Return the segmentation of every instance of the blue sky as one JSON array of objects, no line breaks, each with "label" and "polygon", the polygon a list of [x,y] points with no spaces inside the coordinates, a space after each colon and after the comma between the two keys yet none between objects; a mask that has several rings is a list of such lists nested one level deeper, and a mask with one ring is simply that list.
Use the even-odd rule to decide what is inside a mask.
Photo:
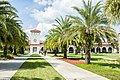
[{"label": "blue sky", "polygon": [[[45,40],[45,35],[47,35],[48,31],[49,30],[54,27],[51,25],[55,23],[54,21],[55,19],[61,17],[59,16],[74,15],[78,15],[71,7],[75,6],[80,7],[82,7],[82,0],[7,0],[18,10],[18,14],[23,23],[23,28],[28,35],[30,35],[30,30],[34,29],[38,29],[41,30],[41,39],[44,40]],[[114,27],[118,33],[119,31],[120,33],[120,27]],[[99,1],[100,0],[93,0],[93,4]],[[86,1],[88,0],[84,0]],[[102,0],[104,1],[106,0]]]},{"label": "blue sky", "polygon": [[24,29],[33,28],[36,26],[38,26],[36,25],[40,22],[37,21],[31,16],[33,8],[34,9],[43,10],[45,6],[41,5],[40,5],[37,3],[33,2],[33,0],[9,0],[12,5],[18,10],[18,14],[23,23],[23,27]]}]

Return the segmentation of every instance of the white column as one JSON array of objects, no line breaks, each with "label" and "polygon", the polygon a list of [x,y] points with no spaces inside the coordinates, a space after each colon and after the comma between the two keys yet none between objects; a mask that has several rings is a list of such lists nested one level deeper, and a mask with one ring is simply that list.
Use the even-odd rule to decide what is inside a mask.
[{"label": "white column", "polygon": [[96,54],[96,47],[94,47],[95,51]]},{"label": "white column", "polygon": [[67,53],[69,53],[69,46],[67,49]]},{"label": "white column", "polygon": [[108,48],[110,47],[106,47],[106,52],[108,52]]},{"label": "white column", "polygon": [[30,46],[30,53],[33,53],[33,48],[34,47]]},{"label": "white column", "polygon": [[102,51],[102,47],[100,47],[100,54]]}]

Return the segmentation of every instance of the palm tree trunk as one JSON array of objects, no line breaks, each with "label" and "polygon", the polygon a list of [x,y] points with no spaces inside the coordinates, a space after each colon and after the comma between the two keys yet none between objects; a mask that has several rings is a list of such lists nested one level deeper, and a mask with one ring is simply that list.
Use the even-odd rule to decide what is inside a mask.
[{"label": "palm tree trunk", "polygon": [[21,54],[24,54],[24,47],[21,47]]},{"label": "palm tree trunk", "polygon": [[86,51],[85,58],[85,62],[86,64],[90,64],[91,57],[90,56],[90,49],[89,49],[87,50]]},{"label": "palm tree trunk", "polygon": [[12,54],[17,55],[16,50],[16,46],[14,46],[14,53]]},{"label": "palm tree trunk", "polygon": [[64,58],[67,58],[67,46],[65,45],[63,46],[64,50],[63,48]]},{"label": "palm tree trunk", "polygon": [[4,52],[3,53],[6,58],[7,54],[7,45],[5,45],[4,48]]}]

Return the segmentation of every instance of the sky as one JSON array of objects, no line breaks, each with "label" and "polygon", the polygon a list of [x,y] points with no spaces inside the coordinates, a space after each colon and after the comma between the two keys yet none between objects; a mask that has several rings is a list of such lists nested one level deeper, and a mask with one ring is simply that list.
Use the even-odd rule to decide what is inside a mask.
[{"label": "sky", "polygon": [[[54,28],[53,24],[55,24],[55,19],[61,17],[59,16],[63,16],[63,17],[67,15],[73,15],[77,16],[78,15],[76,11],[74,11],[72,7],[77,6],[77,7],[81,7],[83,6],[82,4],[82,0],[8,0],[11,4],[13,6],[18,10],[19,19],[22,20],[23,24],[22,25],[24,30],[28,35],[29,37],[30,35],[30,30],[35,29],[39,29],[41,32],[41,40],[45,40],[45,35],[47,35],[49,30],[52,28]],[[115,26],[114,28],[115,28],[117,32],[120,32],[120,27],[116,26],[118,27]],[[93,4],[94,4],[100,0],[93,0]],[[103,3],[104,5],[104,0]],[[86,1],[88,0],[84,0]]]}]

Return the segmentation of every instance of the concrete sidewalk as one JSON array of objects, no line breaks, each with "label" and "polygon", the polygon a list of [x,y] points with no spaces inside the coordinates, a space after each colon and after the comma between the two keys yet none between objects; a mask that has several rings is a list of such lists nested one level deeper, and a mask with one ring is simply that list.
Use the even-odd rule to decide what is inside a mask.
[{"label": "concrete sidewalk", "polygon": [[29,55],[26,55],[22,57],[15,57],[15,59],[13,60],[0,61],[0,80],[10,80],[11,77],[16,73],[20,66],[24,63],[27,58],[30,58],[28,57],[32,54],[27,54]]},{"label": "concrete sidewalk", "polygon": [[63,61],[59,60],[56,59],[48,56],[43,56],[43,58],[49,62],[54,68],[57,72],[61,74],[66,80],[110,80],[106,78],[93,73],[83,69],[76,66]]}]

